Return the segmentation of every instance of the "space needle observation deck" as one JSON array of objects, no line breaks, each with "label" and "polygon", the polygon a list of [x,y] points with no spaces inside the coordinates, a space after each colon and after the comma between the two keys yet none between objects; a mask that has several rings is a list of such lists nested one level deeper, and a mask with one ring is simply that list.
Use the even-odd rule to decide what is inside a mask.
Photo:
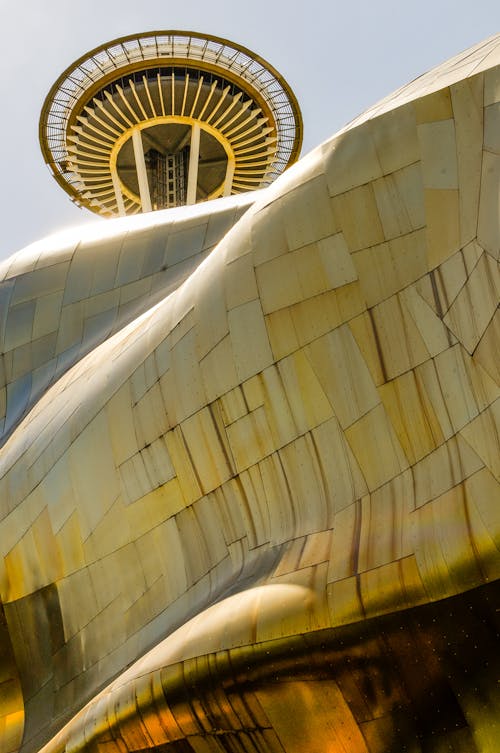
[{"label": "space needle observation deck", "polygon": [[121,216],[198,202],[265,187],[298,158],[302,139],[302,118],[296,98],[287,83],[271,65],[244,47],[220,38],[191,32],[170,30],[123,37],[94,49],[65,70],[52,87],[43,105],[39,129],[40,142],[44,158],[54,176],[74,202],[104,216]]}]

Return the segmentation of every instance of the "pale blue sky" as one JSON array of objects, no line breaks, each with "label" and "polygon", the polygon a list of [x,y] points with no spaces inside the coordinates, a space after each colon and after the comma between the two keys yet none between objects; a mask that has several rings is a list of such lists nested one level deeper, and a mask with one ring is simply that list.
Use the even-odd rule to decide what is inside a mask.
[{"label": "pale blue sky", "polygon": [[38,143],[38,118],[45,95],[61,72],[78,57],[98,45],[121,35],[157,29],[186,29],[222,36],[251,48],[277,68],[295,91],[302,110],[305,128],[303,154],[320,143],[371,104],[422,73],[464,49],[500,31],[500,3],[496,0],[422,0],[418,2],[399,0],[244,0],[89,0],[78,2],[67,0],[0,0],[2,34],[0,82],[2,166],[0,189],[0,259],[52,232],[96,219],[90,212],[76,208],[50,175],[43,162]]}]

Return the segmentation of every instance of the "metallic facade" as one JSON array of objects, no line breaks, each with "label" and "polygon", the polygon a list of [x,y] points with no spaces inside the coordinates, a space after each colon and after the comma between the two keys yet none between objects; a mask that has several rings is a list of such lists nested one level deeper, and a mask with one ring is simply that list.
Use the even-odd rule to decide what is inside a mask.
[{"label": "metallic facade", "polygon": [[0,454],[0,750],[4,753],[100,751],[321,753],[456,752],[497,753],[499,736],[498,590],[500,527],[498,411],[500,392],[499,353],[500,37],[494,37],[408,85],[377,105],[302,160],[269,187],[250,195],[116,220],[58,246],[51,240],[13,256],[1,267],[3,445]]}]

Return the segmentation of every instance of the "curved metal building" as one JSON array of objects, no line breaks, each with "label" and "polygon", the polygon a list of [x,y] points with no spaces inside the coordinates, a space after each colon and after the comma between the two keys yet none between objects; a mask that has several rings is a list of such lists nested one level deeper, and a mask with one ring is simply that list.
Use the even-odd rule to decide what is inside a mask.
[{"label": "curved metal building", "polygon": [[170,204],[159,176],[171,157],[190,201],[262,184],[294,158],[300,139],[300,117],[284,84],[269,67],[230,43],[173,32],[118,41],[74,65],[51,94],[42,118],[43,143],[56,175],[75,200],[108,214],[139,212],[34,244],[0,265],[0,753],[497,753],[499,748],[500,350],[500,34],[426,74],[373,107],[262,190],[144,214],[145,203]]}]

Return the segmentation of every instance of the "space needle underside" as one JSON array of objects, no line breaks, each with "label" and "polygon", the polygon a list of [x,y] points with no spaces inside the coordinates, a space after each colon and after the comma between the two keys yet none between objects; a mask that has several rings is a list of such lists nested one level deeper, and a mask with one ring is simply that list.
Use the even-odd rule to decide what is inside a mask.
[{"label": "space needle underside", "polygon": [[54,85],[45,102],[40,121],[40,139],[45,160],[56,178],[75,202],[105,216],[125,215],[182,205],[243,192],[267,185],[297,157],[302,135],[301,115],[295,98],[285,81],[270,65],[246,49],[220,39],[187,32],[158,32],[116,40],[89,53],[65,71]]}]

